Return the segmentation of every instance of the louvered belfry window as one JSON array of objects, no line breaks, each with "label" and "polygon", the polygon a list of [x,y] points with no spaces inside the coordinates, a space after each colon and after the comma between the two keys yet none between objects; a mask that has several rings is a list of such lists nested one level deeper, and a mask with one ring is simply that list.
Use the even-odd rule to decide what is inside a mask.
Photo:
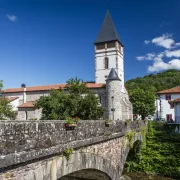
[{"label": "louvered belfry window", "polygon": [[107,44],[107,48],[114,48],[115,46],[115,42],[108,42]]},{"label": "louvered belfry window", "polygon": [[105,43],[101,43],[96,45],[96,49],[99,50],[105,49]]},{"label": "louvered belfry window", "polygon": [[107,69],[109,68],[109,61],[108,57],[105,57],[104,62],[104,68]]}]

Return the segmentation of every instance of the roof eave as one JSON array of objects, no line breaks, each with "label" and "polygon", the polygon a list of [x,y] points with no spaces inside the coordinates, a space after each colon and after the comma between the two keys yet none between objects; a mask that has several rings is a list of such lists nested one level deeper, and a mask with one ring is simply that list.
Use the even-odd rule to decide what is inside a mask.
[{"label": "roof eave", "polygon": [[157,94],[180,94],[180,92],[157,92]]},{"label": "roof eave", "polygon": [[117,41],[121,44],[122,48],[123,47],[125,46],[121,43],[121,41],[117,39],[113,40],[103,41],[95,41],[94,44],[96,45],[101,43],[105,43]]}]

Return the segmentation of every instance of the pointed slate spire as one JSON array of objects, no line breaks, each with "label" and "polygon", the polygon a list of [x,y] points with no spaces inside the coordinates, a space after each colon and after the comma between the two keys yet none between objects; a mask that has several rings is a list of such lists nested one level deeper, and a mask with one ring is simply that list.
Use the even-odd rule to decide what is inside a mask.
[{"label": "pointed slate spire", "polygon": [[95,42],[96,43],[94,44],[99,43],[105,42],[118,40],[120,43],[120,39],[117,32],[112,19],[108,10],[107,13],[103,23],[100,31]]},{"label": "pointed slate spire", "polygon": [[111,80],[117,80],[121,81],[119,77],[118,76],[118,75],[115,70],[116,69],[112,68],[109,74],[107,79],[106,80],[106,81]]}]

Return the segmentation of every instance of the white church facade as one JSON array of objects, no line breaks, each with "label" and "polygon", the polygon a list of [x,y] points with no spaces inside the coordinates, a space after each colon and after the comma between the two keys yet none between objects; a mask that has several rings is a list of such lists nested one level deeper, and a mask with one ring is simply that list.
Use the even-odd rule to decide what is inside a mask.
[{"label": "white church facade", "polygon": [[[94,44],[95,46],[95,82],[87,83],[87,87],[100,97],[100,103],[104,110],[104,118],[114,120],[118,120],[133,119],[132,105],[129,99],[128,94],[124,86],[124,47],[121,42],[112,20],[109,11],[106,15],[100,31]],[[18,112],[16,119],[20,120],[39,119],[41,118],[41,109],[35,109],[35,102],[42,96],[48,96],[51,89],[65,88],[67,84],[57,84],[55,85],[50,85],[29,87],[25,87],[5,89],[2,94],[7,97],[10,101],[13,106],[14,110],[17,110]]]}]

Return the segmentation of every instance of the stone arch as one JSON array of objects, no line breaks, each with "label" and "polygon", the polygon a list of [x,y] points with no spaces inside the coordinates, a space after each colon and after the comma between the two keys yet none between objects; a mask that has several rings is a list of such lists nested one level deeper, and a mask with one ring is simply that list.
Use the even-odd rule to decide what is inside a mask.
[{"label": "stone arch", "polygon": [[[88,179],[89,178],[88,173],[93,173],[97,180],[104,179],[101,177],[105,177],[105,179],[103,180],[118,180],[121,176],[124,166],[127,157],[130,150],[130,143],[128,139],[124,145],[122,144],[123,140],[123,138],[119,138],[116,140],[117,139],[112,140],[114,144],[118,144],[119,150],[118,161],[117,159],[118,164],[116,163],[112,163],[113,155],[113,148],[110,153],[112,158],[109,158],[100,154],[99,155],[99,151],[98,147],[94,147],[94,149],[91,153],[91,149],[85,148],[87,147],[75,151],[71,154],[69,160],[64,156],[58,156],[54,159],[55,163],[55,169],[51,168],[51,176],[53,176],[53,172],[56,178],[51,178],[51,180],[56,180],[54,179],[63,180],[67,180],[67,177],[73,177],[82,178],[83,180],[83,174],[85,174],[84,179]],[[143,141],[143,138],[140,132],[137,132],[133,138],[132,141],[133,145],[136,141]],[[53,167],[52,164],[51,167]]]},{"label": "stone arch", "polygon": [[84,180],[82,179],[88,180],[86,179],[92,180],[90,179],[103,180],[101,179],[106,180],[111,180],[111,179],[106,173],[99,171],[95,169],[82,169],[84,170],[77,171],[64,176],[58,179],[59,180],[74,180],[79,179]]},{"label": "stone arch", "polygon": [[[122,149],[122,153],[124,154],[123,159],[122,157],[123,166],[123,168],[126,162],[126,160],[131,149],[131,147],[130,143],[128,139],[126,139],[125,148]],[[134,144],[138,141],[140,141],[142,144],[143,140],[143,136],[140,132],[136,132],[136,133],[132,140],[132,146],[134,146]]]},{"label": "stone arch", "polygon": [[113,166],[111,163],[110,159],[105,159],[104,157],[100,156],[97,154],[93,154],[85,152],[80,152],[83,150],[76,150],[75,152],[71,154],[69,160],[67,160],[67,158],[63,156],[56,157],[53,161],[51,167],[51,179],[56,180],[54,179],[62,180],[66,180],[68,176],[73,176],[78,177],[83,175],[84,174],[87,176],[83,177],[88,179],[89,175],[86,173],[91,172],[95,173],[96,176],[97,174],[97,180],[100,180],[99,176],[100,177],[106,177],[106,179],[104,180],[115,180],[120,176],[121,172],[117,170],[117,167]]}]

